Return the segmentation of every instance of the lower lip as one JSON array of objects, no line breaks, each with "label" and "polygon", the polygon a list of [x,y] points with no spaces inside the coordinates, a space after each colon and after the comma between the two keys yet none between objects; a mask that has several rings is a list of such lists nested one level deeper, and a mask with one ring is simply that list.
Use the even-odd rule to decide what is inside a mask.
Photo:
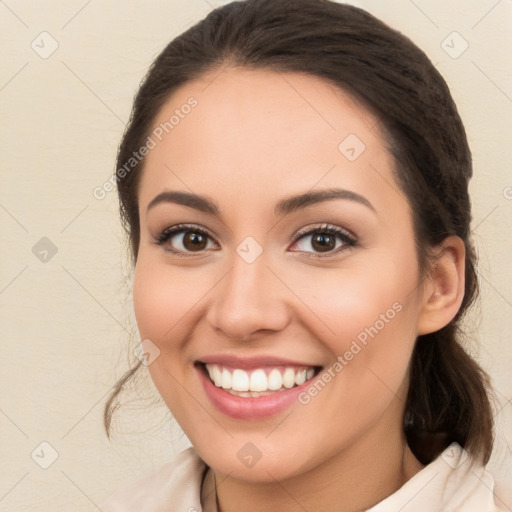
[{"label": "lower lip", "polygon": [[313,378],[300,385],[289,389],[285,391],[277,391],[269,395],[258,397],[242,397],[231,394],[216,386],[205,374],[202,367],[197,367],[201,382],[209,399],[218,410],[226,415],[237,419],[256,420],[272,416],[284,411],[294,403],[298,401],[298,396],[304,389],[310,386]]}]

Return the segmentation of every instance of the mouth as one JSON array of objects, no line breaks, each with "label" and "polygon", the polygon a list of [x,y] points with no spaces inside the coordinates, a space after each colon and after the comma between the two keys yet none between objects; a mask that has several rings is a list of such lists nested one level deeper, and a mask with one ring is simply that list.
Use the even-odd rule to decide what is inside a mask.
[{"label": "mouth", "polygon": [[251,368],[239,368],[218,363],[197,362],[198,366],[206,377],[217,387],[231,395],[246,398],[258,398],[284,392],[303,385],[316,376],[321,370],[321,366],[299,366],[277,365],[267,365]]},{"label": "mouth", "polygon": [[206,396],[214,408],[223,414],[235,419],[258,421],[284,412],[298,402],[301,394],[312,382],[324,367],[311,365],[303,361],[295,361],[270,355],[262,355],[254,357],[242,358],[226,354],[208,355],[195,361],[194,365]]}]

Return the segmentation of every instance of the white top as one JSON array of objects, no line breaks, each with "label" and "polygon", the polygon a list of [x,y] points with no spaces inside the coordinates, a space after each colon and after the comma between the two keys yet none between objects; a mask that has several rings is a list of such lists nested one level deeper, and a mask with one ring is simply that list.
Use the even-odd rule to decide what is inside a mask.
[{"label": "white top", "polygon": [[[393,494],[366,511],[369,512],[504,512],[496,506],[494,496],[494,479],[484,467],[473,462],[466,452],[457,443],[453,443],[431,463],[415,475]],[[192,446],[183,451],[171,462],[164,465],[154,473],[116,492],[100,505],[101,512],[218,512],[213,477],[213,473],[199,456]]]}]

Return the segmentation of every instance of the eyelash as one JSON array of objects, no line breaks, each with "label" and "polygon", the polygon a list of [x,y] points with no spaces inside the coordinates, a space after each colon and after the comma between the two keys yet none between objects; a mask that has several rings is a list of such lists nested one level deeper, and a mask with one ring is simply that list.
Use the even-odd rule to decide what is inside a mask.
[{"label": "eyelash", "polygon": [[[294,245],[303,238],[315,234],[328,234],[337,237],[342,241],[343,245],[336,250],[324,254],[320,253],[311,253],[308,251],[291,251],[294,252],[305,252],[310,255],[306,257],[319,258],[327,258],[355,247],[357,243],[356,239],[352,234],[345,230],[329,224],[318,227],[301,231],[298,233],[293,242]],[[191,232],[205,236],[213,240],[214,238],[209,232],[197,225],[189,224],[180,224],[175,226],[166,228],[158,235],[153,238],[153,243],[159,246],[163,246],[167,241],[175,235],[181,233]],[[169,247],[165,247],[166,250],[180,257],[189,257],[195,252],[186,252]]]}]

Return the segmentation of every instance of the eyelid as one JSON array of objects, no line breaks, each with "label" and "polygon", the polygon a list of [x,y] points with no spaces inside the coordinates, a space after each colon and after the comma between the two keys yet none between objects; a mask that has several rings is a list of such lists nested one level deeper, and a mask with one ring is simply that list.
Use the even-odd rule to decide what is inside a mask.
[{"label": "eyelid", "polygon": [[300,239],[302,236],[311,234],[317,232],[321,232],[324,230],[329,231],[333,231],[339,234],[343,234],[344,235],[355,243],[357,238],[352,232],[342,227],[331,224],[323,224],[319,226],[310,226],[303,228],[295,235],[294,242]]},{"label": "eyelid", "polygon": [[154,237],[155,241],[165,237],[169,237],[171,235],[186,231],[196,231],[200,233],[205,234],[213,240],[215,240],[215,236],[207,229],[197,224],[176,224],[178,225],[169,226],[159,231],[159,234]]}]

